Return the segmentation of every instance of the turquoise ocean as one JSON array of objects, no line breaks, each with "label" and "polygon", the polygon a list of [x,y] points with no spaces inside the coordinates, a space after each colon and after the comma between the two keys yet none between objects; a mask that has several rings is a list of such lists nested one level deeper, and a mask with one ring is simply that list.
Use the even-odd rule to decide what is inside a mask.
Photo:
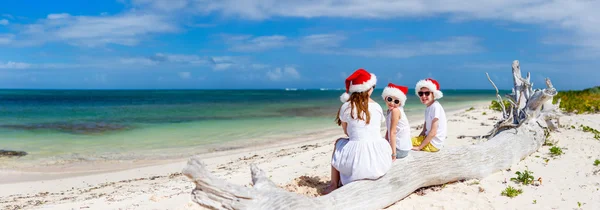
[{"label": "turquoise ocean", "polygon": [[[293,90],[0,90],[0,149],[25,151],[29,155],[18,158],[0,158],[0,168],[11,169],[25,167],[92,161],[105,161],[144,160],[178,158],[276,141],[290,141],[299,137],[340,129],[334,122],[334,117],[341,103],[338,99],[343,90]],[[495,99],[495,90],[444,90],[444,97],[440,101],[447,110],[462,108],[479,101],[490,101]],[[409,116],[423,115],[424,107],[414,94],[414,90],[410,90],[405,110]],[[381,96],[382,89],[376,89],[372,96],[385,110],[385,105]]]}]

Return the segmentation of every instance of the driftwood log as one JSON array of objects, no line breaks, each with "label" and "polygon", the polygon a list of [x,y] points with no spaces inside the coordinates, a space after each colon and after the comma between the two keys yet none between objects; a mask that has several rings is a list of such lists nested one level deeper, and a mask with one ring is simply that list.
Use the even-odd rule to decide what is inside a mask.
[{"label": "driftwood log", "polygon": [[[213,209],[379,209],[387,207],[409,195],[419,188],[468,179],[483,178],[495,172],[509,168],[539,149],[545,140],[544,131],[544,124],[548,123],[547,118],[559,116],[544,113],[543,105],[549,106],[547,102],[557,93],[549,80],[547,80],[547,88],[542,90],[533,90],[528,75],[526,79],[521,78],[519,65],[517,60],[513,64],[513,77],[515,81],[513,91],[509,96],[514,109],[510,112],[504,111],[502,120],[496,124],[487,141],[478,144],[444,149],[437,153],[415,152],[407,158],[396,160],[388,173],[377,180],[363,180],[350,183],[326,195],[314,198],[286,191],[276,186],[263,171],[251,164],[253,188],[231,184],[212,175],[198,157],[192,157],[183,171],[197,186],[192,192],[192,200],[202,206]],[[552,112],[557,111],[549,107]],[[500,104],[502,99],[499,95]]]}]

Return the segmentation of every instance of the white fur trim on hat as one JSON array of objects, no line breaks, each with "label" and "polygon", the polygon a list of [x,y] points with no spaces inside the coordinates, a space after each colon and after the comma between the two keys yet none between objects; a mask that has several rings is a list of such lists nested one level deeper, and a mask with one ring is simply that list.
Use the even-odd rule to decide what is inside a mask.
[{"label": "white fur trim on hat", "polygon": [[371,73],[371,78],[367,81],[362,84],[359,84],[355,85],[351,84],[349,90],[349,94],[348,92],[344,92],[340,97],[340,101],[343,103],[347,102],[349,99],[351,94],[355,92],[362,92],[367,91],[375,85],[376,85],[377,79],[375,75]]},{"label": "white fur trim on hat", "polygon": [[351,84],[349,90],[349,94],[356,92],[362,92],[367,91],[371,88],[377,83],[377,79],[375,75],[371,73],[371,78],[367,81],[362,84],[356,84],[358,85]]},{"label": "white fur trim on hat", "polygon": [[435,100],[439,99],[443,97],[443,95],[442,91],[438,90],[437,90],[436,86],[433,82],[426,80],[420,80],[416,85],[415,93],[417,96],[418,98],[418,93],[420,90],[420,89],[424,87],[429,89],[429,90],[433,92],[434,98]]},{"label": "white fur trim on hat", "polygon": [[347,102],[349,100],[350,96],[348,93],[344,92],[340,97],[340,101],[343,103]]},{"label": "white fur trim on hat", "polygon": [[387,96],[391,96],[397,98],[401,102],[400,106],[404,106],[407,99],[407,97],[403,92],[396,88],[389,87],[385,87],[382,94],[383,99],[385,100]]}]

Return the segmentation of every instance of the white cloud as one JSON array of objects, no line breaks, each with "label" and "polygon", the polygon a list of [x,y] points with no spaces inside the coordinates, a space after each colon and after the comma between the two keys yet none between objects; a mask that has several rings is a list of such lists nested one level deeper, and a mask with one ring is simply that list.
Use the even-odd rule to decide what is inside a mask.
[{"label": "white cloud", "polygon": [[298,79],[300,78],[300,74],[299,73],[295,68],[291,67],[285,67],[284,70],[284,75],[285,75],[290,78],[294,79]]},{"label": "white cloud", "polygon": [[301,38],[299,46],[301,51],[328,54],[350,55],[355,56],[372,57],[408,58],[417,56],[434,55],[468,54],[483,51],[483,47],[479,45],[480,39],[475,37],[451,37],[440,40],[415,41],[395,43],[375,43],[373,47],[365,48],[346,48],[342,47],[343,42],[347,39],[345,36],[332,34],[320,34],[318,35],[312,35]]},{"label": "white cloud", "polygon": [[292,80],[299,79],[300,75],[298,71],[293,67],[284,67],[283,69],[281,68],[276,68],[273,70],[266,73],[267,78],[272,81],[288,80]]},{"label": "white cloud", "polygon": [[178,72],[178,76],[182,79],[188,79],[192,77],[190,76],[192,76],[190,72]]},{"label": "white cloud", "polygon": [[98,68],[111,68],[115,65],[108,65],[104,62],[100,63],[88,63],[84,64],[74,63],[42,63],[34,64],[23,62],[17,62],[10,61],[6,62],[0,62],[0,69],[72,69],[77,68],[81,69]]},{"label": "white cloud", "polygon": [[346,37],[341,35],[335,34],[316,34],[312,35],[309,35],[301,38],[299,44],[301,48],[308,49],[326,49],[333,48],[341,46],[341,43],[347,39]]},{"label": "white cloud", "polygon": [[186,7],[190,3],[186,0],[132,0],[133,4],[139,7],[149,7],[156,10],[167,11],[172,11],[186,8]]},{"label": "white cloud", "polygon": [[213,68],[218,71],[225,70],[233,67],[235,65],[231,63],[217,63],[219,64],[215,64]]},{"label": "white cloud", "polygon": [[191,54],[179,54],[157,53],[151,56],[141,57],[129,57],[117,59],[118,63],[128,65],[143,66],[174,65],[180,66],[209,67],[216,71],[220,71],[230,69],[246,70],[249,69],[263,69],[268,67],[268,65],[253,63],[249,58],[238,56],[202,56]]},{"label": "white cloud", "polygon": [[71,17],[70,14],[66,13],[62,13],[58,14],[51,14],[47,15],[47,19],[51,20],[58,19],[65,19]]},{"label": "white cloud", "polygon": [[126,64],[139,65],[152,66],[158,64],[158,62],[148,58],[121,58],[120,61],[121,63]]},{"label": "white cloud", "polygon": [[4,44],[8,44],[13,42],[14,40],[14,35],[12,34],[0,34],[0,45]]},{"label": "white cloud", "polygon": [[270,67],[270,65],[262,64],[252,64],[250,65],[252,69],[264,69]]},{"label": "white cloud", "polygon": [[230,46],[229,50],[237,52],[256,52],[280,48],[285,46],[287,40],[286,36],[277,35],[267,36],[263,36],[253,37],[245,35],[240,36],[224,36],[226,43]]},{"label": "white cloud", "polygon": [[123,58],[119,59],[122,64],[128,64],[139,65],[152,66],[162,64],[175,64],[196,65],[200,66],[205,65],[211,65],[215,64],[212,57],[202,57],[197,55],[175,54],[156,53],[155,55],[144,57],[133,57]]},{"label": "white cloud", "polygon": [[512,69],[512,62],[507,62],[505,63],[468,63],[464,64],[459,68],[464,69],[485,70],[505,70]]},{"label": "white cloud", "polygon": [[267,72],[266,75],[269,80],[275,81],[280,80],[283,76],[283,72],[282,74],[281,68],[277,68],[275,69]]},{"label": "white cloud", "polygon": [[202,65],[211,63],[210,62],[210,58],[208,57],[201,57],[197,55],[174,54],[166,54],[158,53],[153,56],[149,58],[155,61],[162,62],[182,63],[191,64]]},{"label": "white cloud", "polygon": [[202,23],[195,23],[193,24],[188,24],[187,26],[199,28],[207,28],[216,27],[217,25],[218,24]]},{"label": "white cloud", "polygon": [[339,47],[346,37],[335,34],[315,34],[297,38],[289,38],[285,36],[278,35],[262,36],[254,37],[250,35],[221,35],[227,45],[229,45],[229,51],[240,52],[259,52],[274,49],[282,48],[286,46],[290,46],[299,47],[300,50],[313,51],[316,49],[325,50],[335,47]]},{"label": "white cloud", "polygon": [[441,55],[464,54],[473,53],[483,51],[483,47],[478,44],[479,40],[478,38],[470,37],[451,37],[447,39],[436,41],[417,41],[402,43],[392,43],[380,44],[372,48],[362,49],[350,49],[336,50],[336,52],[328,52],[331,53],[335,53],[371,57],[381,57],[404,58],[429,55]]},{"label": "white cloud", "polygon": [[19,62],[7,61],[9,62],[0,62],[0,69],[25,69],[29,68],[33,66],[32,64]]},{"label": "white cloud", "polygon": [[131,12],[123,14],[111,16],[106,15],[102,16],[73,16],[67,13],[53,14],[49,14],[46,19],[41,19],[32,24],[26,24],[20,27],[16,37],[21,45],[37,45],[50,42],[65,42],[69,44],[79,46],[94,47],[103,46],[107,44],[115,44],[129,46],[137,45],[144,39],[151,35],[165,33],[173,33],[180,30],[167,16],[147,13],[139,13]]},{"label": "white cloud", "polygon": [[224,35],[225,43],[230,45],[230,51],[251,52],[262,51],[279,48],[286,46],[292,46],[296,47],[302,52],[359,56],[366,57],[382,57],[405,58],[428,55],[439,55],[466,54],[483,51],[483,48],[479,44],[480,39],[475,37],[451,37],[442,40],[428,41],[414,41],[402,43],[375,43],[375,46],[370,48],[342,48],[343,42],[347,40],[347,37],[339,34],[315,34],[296,38],[289,38],[277,35],[269,36],[264,36],[253,38],[247,35]]},{"label": "white cloud", "polygon": [[327,17],[357,19],[381,19],[427,17],[442,17],[447,18],[451,21],[492,20],[507,21],[528,24],[539,24],[551,29],[561,29],[575,37],[570,43],[578,46],[600,48],[600,18],[600,13],[596,11],[600,6],[600,1],[556,1],[534,0],[496,0],[483,2],[474,0],[455,1],[439,0],[409,0],[401,1],[379,0],[334,0],[314,1],[292,0],[258,0],[241,2],[237,0],[196,0],[194,5],[198,13],[204,15],[212,13],[217,13],[229,17],[240,17],[246,19],[260,20],[281,17],[295,17],[306,18]]},{"label": "white cloud", "polygon": [[0,19],[0,25],[8,25],[9,23],[10,22],[6,19]]}]

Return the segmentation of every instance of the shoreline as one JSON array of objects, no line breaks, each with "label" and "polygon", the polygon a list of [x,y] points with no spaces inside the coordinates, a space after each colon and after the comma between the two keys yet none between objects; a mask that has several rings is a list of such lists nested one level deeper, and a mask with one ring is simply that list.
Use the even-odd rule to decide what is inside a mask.
[{"label": "shoreline", "polygon": [[[557,156],[550,154],[549,150],[552,146],[544,145],[537,151],[505,170],[498,171],[486,177],[476,180],[467,180],[419,189],[412,194],[398,201],[385,209],[570,209],[580,204],[585,209],[600,209],[600,202],[593,196],[598,194],[600,167],[593,164],[595,159],[600,159],[600,141],[596,140],[592,134],[581,129],[579,125],[585,125],[600,129],[600,114],[592,115],[567,115],[561,118],[561,126],[558,132],[553,132],[548,140],[564,150],[564,154]],[[194,183],[181,173],[188,160],[172,163],[155,165],[105,173],[100,173],[49,180],[43,180],[0,184],[0,209],[42,208],[49,209],[205,209],[191,201],[190,194],[195,187]],[[319,196],[322,189],[327,186],[329,179],[331,153],[335,139],[323,138],[309,141],[263,149],[250,149],[246,152],[222,151],[223,156],[201,158],[203,162],[214,176],[228,183],[251,188],[250,164],[254,164],[264,171],[275,184],[288,191],[311,197]],[[470,105],[458,110],[446,112],[448,119],[448,137],[445,148],[476,144],[486,140],[477,138],[489,132],[500,113],[490,110],[487,103],[480,105]],[[515,171],[531,170],[535,178],[542,177],[544,182],[537,185],[520,185],[510,179],[516,176]],[[502,196],[501,192],[510,186],[523,190],[523,194],[513,198]],[[422,120],[412,117],[411,136],[415,135],[421,131],[414,129]],[[475,110],[466,110],[472,106]]]},{"label": "shoreline", "polygon": [[[241,146],[236,142],[227,142],[213,148],[215,151],[185,155],[185,157],[167,157],[164,159],[152,159],[93,161],[79,161],[75,162],[23,168],[0,169],[0,184],[9,184],[13,183],[37,181],[52,180],[106,173],[111,173],[141,168],[184,162],[192,156],[199,156],[203,158],[216,158],[241,153],[241,154],[269,149],[315,143],[330,139],[332,140],[343,136],[336,125],[335,128],[319,130],[297,138],[284,140],[280,139],[260,142],[251,142]],[[447,115],[451,115],[461,110],[474,106],[478,106],[489,105],[489,101],[480,100],[468,105],[467,104],[449,108],[446,112]],[[407,116],[413,129],[422,123],[413,123],[424,121],[422,114],[412,113]],[[176,148],[171,151],[176,152],[182,148]],[[385,125],[382,125],[382,132],[385,132]],[[387,108],[381,107],[385,110]]]}]

